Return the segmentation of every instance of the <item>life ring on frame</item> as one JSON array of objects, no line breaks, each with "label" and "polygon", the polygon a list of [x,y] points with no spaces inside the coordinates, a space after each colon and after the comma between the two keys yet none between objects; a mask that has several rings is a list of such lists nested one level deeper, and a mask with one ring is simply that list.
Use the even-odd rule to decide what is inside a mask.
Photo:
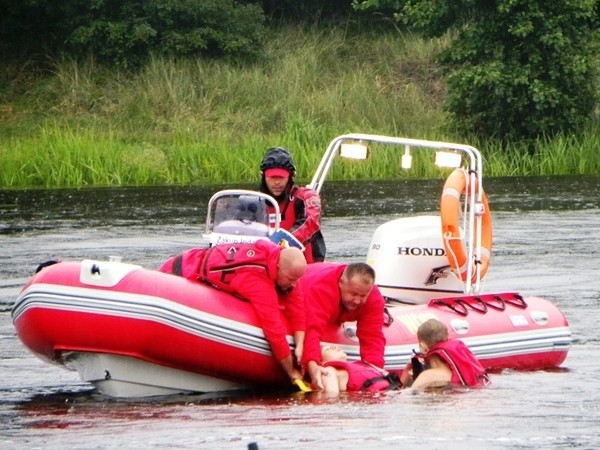
[{"label": "life ring on frame", "polygon": [[[466,282],[468,268],[466,251],[462,241],[460,228],[461,196],[466,192],[467,184],[467,172],[462,169],[456,169],[450,174],[445,183],[441,199],[440,211],[441,215],[443,243],[450,266],[459,271],[462,280]],[[488,269],[492,247],[492,224],[491,213],[485,192],[482,192],[482,202],[484,210],[481,219],[481,243],[480,278],[483,278]]]}]

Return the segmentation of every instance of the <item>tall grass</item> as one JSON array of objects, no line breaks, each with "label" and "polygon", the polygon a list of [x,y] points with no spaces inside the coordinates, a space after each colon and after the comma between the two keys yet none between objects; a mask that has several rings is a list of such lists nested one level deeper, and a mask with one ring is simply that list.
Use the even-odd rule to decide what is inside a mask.
[{"label": "tall grass", "polygon": [[[154,57],[137,73],[108,71],[91,60],[83,63],[59,59],[51,72],[0,92],[0,188],[184,184],[258,181],[258,164],[267,147],[282,145],[292,150],[301,180],[308,179],[330,139],[345,132],[362,132],[472,143],[466,137],[448,136],[443,130],[447,119],[441,107],[444,91],[443,75],[435,62],[438,51],[449,44],[449,38],[427,41],[395,31],[356,35],[343,29],[308,29],[290,25],[274,31],[260,62],[245,65],[209,60],[182,60]],[[533,156],[517,144],[508,149],[493,141],[480,144],[488,175],[584,174],[600,172],[597,148],[600,134],[590,128],[577,137],[542,140]],[[349,163],[335,168],[332,178],[382,179],[400,176],[398,154],[390,154],[379,164],[367,168]],[[421,168],[410,175],[421,177],[436,176]]]},{"label": "tall grass", "polygon": [[523,145],[516,144],[511,146],[503,146],[496,142],[489,142],[482,147],[485,161],[485,171],[487,176],[517,176],[562,175],[600,175],[600,131],[586,128],[579,136],[559,136],[552,139],[540,139],[534,151]]}]

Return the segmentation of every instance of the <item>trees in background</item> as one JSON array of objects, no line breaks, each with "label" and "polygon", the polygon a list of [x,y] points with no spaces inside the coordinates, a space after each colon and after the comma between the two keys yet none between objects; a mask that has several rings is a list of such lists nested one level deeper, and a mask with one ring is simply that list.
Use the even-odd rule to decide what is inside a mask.
[{"label": "trees in background", "polygon": [[456,127],[488,137],[493,136],[507,140],[516,139],[520,140],[576,131],[592,117],[597,101],[597,87],[594,65],[597,52],[594,35],[597,23],[596,0],[376,0],[354,0],[356,8],[365,11],[388,9],[394,11],[394,18],[410,28],[434,37],[449,32],[455,37],[450,47],[440,58],[448,72],[446,105]]},{"label": "trees in background", "polygon": [[66,53],[76,57],[92,55],[99,61],[127,68],[136,67],[152,53],[180,56],[251,57],[260,52],[265,36],[265,20],[261,6],[254,2],[241,3],[233,0],[63,0],[59,1],[39,0],[0,0],[0,49],[3,58],[43,55]]},{"label": "trees in background", "polygon": [[353,12],[351,0],[59,0],[0,0],[0,60],[53,56],[59,53],[78,57],[92,55],[100,62],[127,68],[136,67],[152,53],[161,53],[173,56],[199,56],[244,58],[256,56],[261,52],[266,32],[266,19],[320,22],[321,18],[343,17]]},{"label": "trees in background", "polygon": [[447,72],[447,92],[445,104],[454,125],[464,131],[507,140],[533,138],[578,130],[594,113],[597,103],[596,61],[599,0],[241,0],[0,0],[0,60],[47,58],[66,53],[77,58],[92,55],[98,61],[124,68],[137,68],[152,53],[174,56],[201,56],[235,58],[249,58],[260,54],[268,28],[267,18],[301,21],[342,18],[355,11],[374,18],[391,17],[409,29],[435,37],[449,32],[453,39],[451,45],[440,58]]}]

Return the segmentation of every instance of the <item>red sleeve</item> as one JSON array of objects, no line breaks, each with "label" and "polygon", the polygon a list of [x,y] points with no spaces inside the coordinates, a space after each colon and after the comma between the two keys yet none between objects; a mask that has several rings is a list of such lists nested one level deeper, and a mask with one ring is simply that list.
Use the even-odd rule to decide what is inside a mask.
[{"label": "red sleeve", "polygon": [[311,361],[315,361],[319,364],[321,364],[321,339],[325,328],[329,320],[327,313],[323,308],[316,308],[312,304],[308,309],[308,314],[311,318],[308,322],[305,336],[303,353],[302,357],[302,361],[304,368]]},{"label": "red sleeve", "polygon": [[303,202],[299,209],[294,205],[296,209],[296,220],[290,231],[299,240],[304,244],[308,242],[316,232],[320,230],[321,202],[319,194],[314,190],[307,188],[299,188],[293,193],[296,198],[295,202]]},{"label": "red sleeve", "polygon": [[307,327],[305,337],[302,362],[305,368],[309,361],[315,361],[320,364],[321,362],[321,340],[326,328],[330,323],[334,323],[339,311],[339,295],[337,291],[337,284],[325,283],[318,283],[319,290],[310,294],[307,291],[315,286],[310,285],[310,278],[302,279],[305,284],[304,288],[306,293],[305,298],[307,313]]},{"label": "red sleeve", "polygon": [[263,271],[246,270],[237,272],[231,283],[231,287],[240,295],[250,301],[255,310],[266,338],[270,345],[273,353],[276,359],[280,360],[285,358],[291,354],[290,348],[287,338],[287,330],[282,318],[279,306],[277,293],[273,281],[268,278]]},{"label": "red sleeve", "polygon": [[280,298],[284,308],[284,313],[290,324],[292,332],[301,331],[306,331],[306,310],[304,294],[302,287],[302,283],[299,281],[291,292],[281,295],[280,293]]},{"label": "red sleeve", "polygon": [[386,340],[383,331],[385,301],[376,285],[371,292],[365,304],[360,308],[360,312],[357,321],[357,336],[359,340],[360,350],[360,355],[362,360],[383,368],[385,363],[384,356]]}]

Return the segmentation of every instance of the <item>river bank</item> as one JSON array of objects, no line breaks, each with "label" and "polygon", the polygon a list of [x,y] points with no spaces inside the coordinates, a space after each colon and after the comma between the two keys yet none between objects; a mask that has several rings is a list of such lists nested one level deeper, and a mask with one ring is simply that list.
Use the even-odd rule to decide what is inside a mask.
[{"label": "river bank", "polygon": [[[541,140],[531,148],[520,142],[507,145],[448,132],[442,104],[445,88],[444,77],[435,59],[440,49],[448,45],[447,37],[429,41],[395,31],[351,35],[339,29],[311,30],[290,26],[274,31],[259,62],[243,65],[211,60],[178,60],[156,57],[136,73],[105,69],[92,60],[82,63],[58,59],[44,72],[30,72],[28,67],[4,67],[5,88],[0,91],[0,188],[178,185],[233,183],[251,183],[258,179],[258,164],[267,147],[284,146],[294,153],[300,181],[308,181],[328,142],[338,135],[350,132],[370,133],[471,144],[481,150],[484,157],[486,176],[579,175],[600,173],[600,130],[592,126],[573,136]],[[350,167],[331,173],[331,179],[363,179],[382,180],[409,177],[428,178],[434,174],[421,173],[403,174],[398,161],[391,160],[363,171]]]}]

